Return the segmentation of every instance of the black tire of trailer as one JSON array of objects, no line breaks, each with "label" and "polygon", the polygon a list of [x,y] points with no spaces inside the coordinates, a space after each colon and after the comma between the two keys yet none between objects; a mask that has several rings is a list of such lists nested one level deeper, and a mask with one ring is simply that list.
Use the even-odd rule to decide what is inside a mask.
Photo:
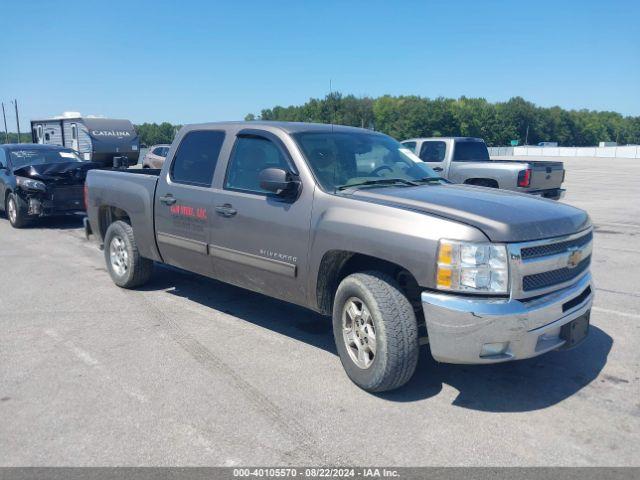
[{"label": "black tire of trailer", "polygon": [[[343,366],[348,376],[357,385],[368,392],[381,392],[396,389],[407,383],[415,372],[419,355],[418,326],[414,310],[408,298],[404,295],[396,281],[389,275],[376,271],[367,271],[348,275],[338,286],[334,300],[333,313],[333,327],[335,343]],[[351,359],[343,338],[343,309],[346,302],[352,297],[359,298],[365,303],[373,319],[376,337],[376,352],[372,364],[366,369],[361,368]]]},{"label": "black tire of trailer", "polygon": [[[18,229],[23,228],[29,225],[30,221],[28,217],[28,206],[22,198],[14,192],[11,192],[6,195],[5,204],[5,214],[11,226]],[[12,219],[10,212],[10,201],[15,205],[15,218]]]},{"label": "black tire of trailer", "polygon": [[[153,271],[153,261],[140,255],[132,227],[124,221],[116,221],[109,226],[105,235],[104,250],[105,259],[108,271],[114,283],[123,288],[132,289],[144,285],[151,278]],[[122,275],[118,275],[115,271],[112,264],[110,256],[111,244],[115,237],[119,237],[124,242],[128,257],[128,264],[126,272]]]}]

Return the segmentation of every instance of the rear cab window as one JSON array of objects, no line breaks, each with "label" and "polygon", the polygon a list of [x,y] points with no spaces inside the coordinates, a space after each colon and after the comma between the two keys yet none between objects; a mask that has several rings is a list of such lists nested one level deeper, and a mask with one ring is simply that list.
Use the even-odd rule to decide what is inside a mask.
[{"label": "rear cab window", "polygon": [[169,174],[172,182],[196,186],[211,187],[213,176],[225,136],[225,131],[209,130],[189,131],[181,141],[175,154],[171,165]]}]

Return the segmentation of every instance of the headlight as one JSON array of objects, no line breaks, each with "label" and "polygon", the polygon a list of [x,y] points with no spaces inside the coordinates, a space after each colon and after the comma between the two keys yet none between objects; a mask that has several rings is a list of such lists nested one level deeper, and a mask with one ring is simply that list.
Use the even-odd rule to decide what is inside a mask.
[{"label": "headlight", "polygon": [[495,294],[506,294],[508,290],[508,264],[506,246],[488,243],[475,243],[446,240],[440,240],[439,245],[436,278],[436,287],[441,290]]},{"label": "headlight", "polygon": [[46,191],[46,186],[43,182],[23,177],[16,177],[16,181],[18,186],[25,189],[29,190]]}]

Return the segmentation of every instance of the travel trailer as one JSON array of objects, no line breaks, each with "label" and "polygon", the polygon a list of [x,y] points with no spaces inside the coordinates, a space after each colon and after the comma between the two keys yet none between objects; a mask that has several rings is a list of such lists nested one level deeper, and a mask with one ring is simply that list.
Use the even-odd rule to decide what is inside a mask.
[{"label": "travel trailer", "polygon": [[128,120],[118,119],[111,119],[89,116],[84,117],[78,112],[65,112],[63,115],[47,119],[31,120],[32,139],[34,143],[41,144],[58,145],[76,150],[84,160],[88,160],[108,166],[112,165],[114,157],[128,156],[130,163],[137,163],[139,156],[139,138],[132,123]]}]

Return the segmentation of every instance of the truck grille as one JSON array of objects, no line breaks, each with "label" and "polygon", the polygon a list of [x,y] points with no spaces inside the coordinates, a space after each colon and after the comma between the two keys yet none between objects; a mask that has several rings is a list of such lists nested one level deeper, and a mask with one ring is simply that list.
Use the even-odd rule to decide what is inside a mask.
[{"label": "truck grille", "polygon": [[525,292],[544,288],[566,282],[576,277],[585,271],[589,266],[591,258],[590,256],[580,262],[576,267],[572,268],[567,267],[531,275],[524,276],[522,287]]},{"label": "truck grille", "polygon": [[510,257],[512,273],[511,280],[512,296],[520,299],[537,297],[569,286],[587,273],[590,266],[593,240],[593,234],[590,228],[588,231],[562,237],[512,244],[507,246]]},{"label": "truck grille", "polygon": [[555,254],[564,253],[571,247],[581,247],[592,241],[593,234],[590,232],[586,235],[579,238],[554,244],[535,246],[521,249],[521,255],[522,259],[529,259],[553,255]]}]

